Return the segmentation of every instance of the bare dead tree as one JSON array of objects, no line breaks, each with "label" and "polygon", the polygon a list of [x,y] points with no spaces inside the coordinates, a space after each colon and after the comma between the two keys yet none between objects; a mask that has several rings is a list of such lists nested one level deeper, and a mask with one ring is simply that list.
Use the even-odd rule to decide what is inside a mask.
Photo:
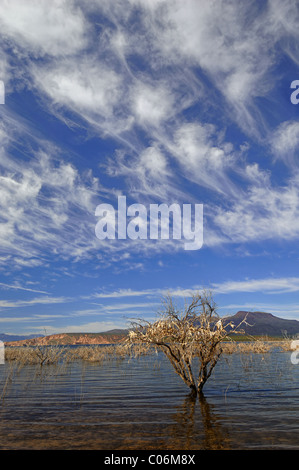
[{"label": "bare dead tree", "polygon": [[163,300],[163,307],[157,321],[149,322],[141,320],[134,322],[128,340],[130,344],[142,343],[149,346],[153,345],[160,349],[166,356],[176,372],[190,389],[192,395],[201,394],[204,386],[210,376],[222,353],[221,342],[233,333],[241,333],[240,325],[236,326],[231,323],[224,323],[217,314],[216,305],[210,292],[204,292],[193,295],[189,303],[185,302],[185,306],[182,310],[177,307],[169,294]]}]

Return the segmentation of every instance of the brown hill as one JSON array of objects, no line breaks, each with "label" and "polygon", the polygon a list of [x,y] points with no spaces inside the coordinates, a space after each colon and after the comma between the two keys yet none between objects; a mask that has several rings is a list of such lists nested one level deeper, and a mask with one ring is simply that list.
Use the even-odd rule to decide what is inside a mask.
[{"label": "brown hill", "polygon": [[5,342],[5,345],[10,346],[21,346],[56,345],[86,345],[109,344],[113,344],[118,343],[124,340],[128,333],[127,330],[111,330],[110,332],[98,333],[70,333],[56,334],[34,338],[17,341]]}]

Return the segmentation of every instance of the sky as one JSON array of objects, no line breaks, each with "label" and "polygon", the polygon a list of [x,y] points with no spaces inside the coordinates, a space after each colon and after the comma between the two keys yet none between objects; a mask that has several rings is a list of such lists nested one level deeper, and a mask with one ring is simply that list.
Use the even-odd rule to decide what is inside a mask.
[{"label": "sky", "polygon": [[[283,318],[299,319],[299,109],[294,81],[299,80],[299,3],[295,0],[244,1],[234,0],[25,0],[2,0],[0,4],[0,77],[5,87],[5,103],[0,106],[0,332],[8,334],[52,334],[68,332],[98,332],[128,327],[133,318],[156,319],[164,295],[170,293],[180,304],[192,294],[205,288],[212,291],[220,316],[235,314],[239,310],[266,311]],[[181,239],[100,239],[95,235],[97,205],[108,204],[116,209],[119,196],[126,196],[127,204],[203,205],[203,246],[196,250],[185,250]]]}]

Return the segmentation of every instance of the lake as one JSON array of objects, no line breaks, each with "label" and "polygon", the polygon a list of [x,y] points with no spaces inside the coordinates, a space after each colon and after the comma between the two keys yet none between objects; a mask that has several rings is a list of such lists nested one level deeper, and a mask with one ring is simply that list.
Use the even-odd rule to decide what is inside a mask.
[{"label": "lake", "polygon": [[258,449],[299,449],[299,365],[291,364],[289,352],[272,352],[264,354],[235,354],[222,356],[204,389],[204,400],[191,400],[186,386],[173,371],[166,358],[161,354],[121,360],[110,360],[101,364],[83,362],[41,367],[27,365],[20,368],[8,362],[0,366],[0,449],[36,449],[137,450]]}]

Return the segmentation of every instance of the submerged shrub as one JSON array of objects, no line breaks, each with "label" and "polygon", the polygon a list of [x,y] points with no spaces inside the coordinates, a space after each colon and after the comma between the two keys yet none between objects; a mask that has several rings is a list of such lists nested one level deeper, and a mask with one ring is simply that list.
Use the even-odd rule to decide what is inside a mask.
[{"label": "submerged shrub", "polygon": [[162,311],[158,320],[154,322],[139,321],[134,324],[129,336],[128,342],[132,344],[140,344],[157,347],[165,354],[174,370],[191,390],[192,395],[200,394],[206,382],[209,378],[223,351],[222,346],[223,340],[233,333],[241,333],[240,329],[231,323],[223,324],[216,311],[216,306],[210,293],[204,292],[193,295],[190,303],[185,305],[182,310],[177,307],[169,295],[164,299]]},{"label": "submerged shrub", "polygon": [[63,352],[63,348],[56,346],[36,346],[32,347],[28,346],[22,347],[11,347],[5,348],[5,361],[16,361],[22,365],[29,364],[38,364],[41,366],[49,364],[57,364],[62,356]]}]

